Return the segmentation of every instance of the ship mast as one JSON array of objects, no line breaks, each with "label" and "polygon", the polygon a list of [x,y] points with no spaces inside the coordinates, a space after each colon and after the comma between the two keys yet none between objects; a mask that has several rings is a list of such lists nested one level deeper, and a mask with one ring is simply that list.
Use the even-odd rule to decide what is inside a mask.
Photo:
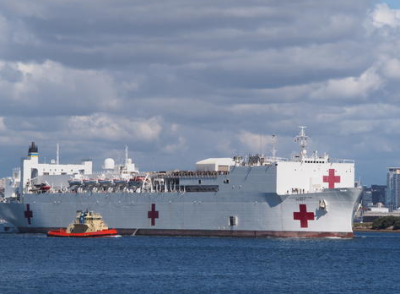
[{"label": "ship mast", "polygon": [[59,165],[60,151],[59,144],[57,141],[56,150],[56,164]]},{"label": "ship mast", "polygon": [[301,150],[301,158],[304,159],[302,158],[306,157],[307,152],[306,148],[308,143],[308,136],[306,136],[305,132],[306,126],[299,126],[300,130],[299,135],[295,137],[295,141],[300,144]]},{"label": "ship mast", "polygon": [[276,135],[272,135],[272,158],[275,159],[276,159],[276,151],[277,153],[276,146]]},{"label": "ship mast", "polygon": [[125,145],[125,165],[129,164],[128,163],[128,147],[129,146]]}]

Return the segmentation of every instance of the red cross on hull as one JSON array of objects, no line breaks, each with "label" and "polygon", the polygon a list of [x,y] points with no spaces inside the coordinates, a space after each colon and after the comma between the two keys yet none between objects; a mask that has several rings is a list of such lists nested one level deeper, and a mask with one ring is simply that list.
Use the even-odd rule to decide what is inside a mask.
[{"label": "red cross on hull", "polygon": [[329,189],[331,189],[335,188],[335,183],[340,183],[341,181],[341,177],[335,175],[335,169],[329,169],[329,175],[327,176],[323,176],[323,182],[325,182],[329,184]]},{"label": "red cross on hull", "polygon": [[156,204],[152,204],[152,208],[151,211],[148,211],[148,218],[152,219],[151,220],[151,226],[155,226],[155,221],[158,217],[159,219],[159,213],[160,212],[156,211]]},{"label": "red cross on hull", "polygon": [[307,212],[307,208],[305,204],[300,204],[299,207],[300,212],[294,212],[293,214],[294,220],[300,220],[300,224],[301,228],[307,228],[308,226],[308,221],[310,220],[314,220],[314,212]]},{"label": "red cross on hull", "polygon": [[27,217],[28,224],[31,225],[31,218],[33,218],[33,211],[30,210],[30,205],[28,204],[26,204],[26,211],[24,211],[24,215],[26,219]]}]

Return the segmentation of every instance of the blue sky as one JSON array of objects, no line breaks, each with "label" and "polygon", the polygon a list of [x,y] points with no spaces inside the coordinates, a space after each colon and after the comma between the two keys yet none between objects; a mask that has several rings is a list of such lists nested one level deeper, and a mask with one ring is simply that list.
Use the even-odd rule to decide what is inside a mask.
[{"label": "blue sky", "polygon": [[386,1],[389,5],[372,0],[340,0],[332,1],[310,0],[286,1],[179,0],[164,1],[100,0],[20,1],[0,2],[0,177],[10,175],[12,168],[18,166],[32,140],[39,145],[40,160],[48,162],[55,157],[56,142],[61,146],[61,162],[76,163],[83,158],[93,158],[96,167],[100,167],[107,156],[122,161],[125,145],[129,146],[130,153],[140,170],[193,169],[196,161],[211,157],[224,157],[260,152],[269,153],[272,148],[271,136],[276,134],[278,155],[286,158],[299,149],[293,140],[300,125],[306,125],[311,140],[309,150],[329,153],[332,158],[356,159],[358,177],[367,185],[385,183],[387,166],[400,166],[400,14],[398,1]]},{"label": "blue sky", "polygon": [[400,1],[398,0],[385,0],[381,2],[386,3],[392,8],[395,9],[399,9],[400,7]]}]

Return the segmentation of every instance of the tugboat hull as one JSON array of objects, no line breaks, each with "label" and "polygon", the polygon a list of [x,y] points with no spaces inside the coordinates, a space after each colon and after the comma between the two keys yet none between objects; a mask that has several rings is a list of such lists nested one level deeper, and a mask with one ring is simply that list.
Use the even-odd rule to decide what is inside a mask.
[{"label": "tugboat hull", "polygon": [[117,235],[117,230],[113,229],[106,230],[93,232],[75,233],[67,233],[65,229],[61,229],[57,230],[53,230],[48,232],[47,235],[49,237],[71,237],[80,238],[95,237],[99,237],[112,236]]}]

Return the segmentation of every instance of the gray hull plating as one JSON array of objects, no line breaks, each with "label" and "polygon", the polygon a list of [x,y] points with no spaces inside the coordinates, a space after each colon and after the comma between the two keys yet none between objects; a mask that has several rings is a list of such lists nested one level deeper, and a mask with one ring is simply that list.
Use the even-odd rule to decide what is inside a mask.
[{"label": "gray hull plating", "polygon": [[[237,236],[261,237],[266,236],[291,237],[351,237],[353,215],[361,194],[361,188],[327,189],[317,193],[290,194],[280,195],[276,194],[276,166],[246,167],[233,169],[229,175],[220,175],[214,178],[204,178],[201,183],[218,185],[219,189],[215,192],[187,192],[117,193],[59,193],[25,194],[20,201],[13,201],[6,203],[0,203],[0,216],[17,227],[22,232],[44,232],[48,229],[66,227],[73,219],[77,210],[92,210],[101,214],[109,227],[118,229],[122,234],[153,235]],[[189,178],[180,180],[187,185],[199,184],[198,178]]]}]

